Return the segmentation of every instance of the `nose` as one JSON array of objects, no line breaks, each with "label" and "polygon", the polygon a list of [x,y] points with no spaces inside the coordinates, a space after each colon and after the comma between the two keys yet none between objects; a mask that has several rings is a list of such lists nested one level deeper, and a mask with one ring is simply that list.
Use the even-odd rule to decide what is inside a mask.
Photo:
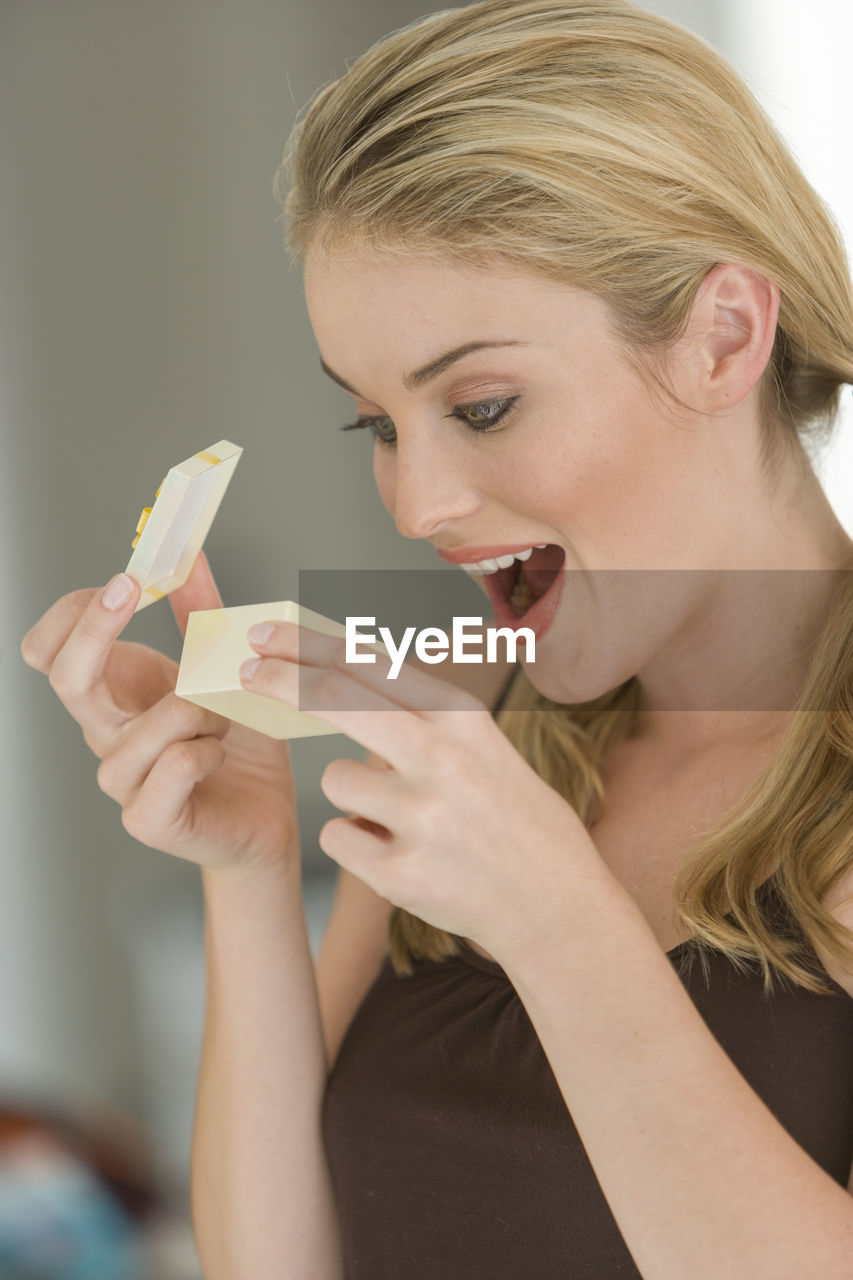
[{"label": "nose", "polygon": [[391,468],[386,503],[402,536],[410,538],[427,539],[443,526],[460,520],[466,522],[479,505],[480,495],[464,462],[449,449],[446,441],[427,443],[410,439],[404,443],[398,442]]}]

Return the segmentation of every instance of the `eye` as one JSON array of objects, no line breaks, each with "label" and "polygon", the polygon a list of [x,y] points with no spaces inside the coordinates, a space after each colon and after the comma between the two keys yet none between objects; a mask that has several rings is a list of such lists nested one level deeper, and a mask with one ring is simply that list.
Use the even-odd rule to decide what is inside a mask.
[{"label": "eye", "polygon": [[[452,412],[444,417],[449,418],[456,418],[467,424],[473,435],[481,435],[493,429],[496,424],[508,416],[519,397],[515,396],[503,400],[487,401],[464,405],[455,405]],[[379,443],[389,447],[396,445],[396,433],[391,419],[385,415],[363,416],[353,422],[339,427],[340,431],[368,428]],[[383,430],[390,431],[391,435],[382,434]]]},{"label": "eye", "polygon": [[340,426],[338,430],[347,431],[368,428],[374,437],[380,444],[392,445],[396,442],[394,438],[389,439],[381,434],[383,425],[388,425],[393,433],[394,429],[390,419],[385,415],[362,416],[353,422]]}]

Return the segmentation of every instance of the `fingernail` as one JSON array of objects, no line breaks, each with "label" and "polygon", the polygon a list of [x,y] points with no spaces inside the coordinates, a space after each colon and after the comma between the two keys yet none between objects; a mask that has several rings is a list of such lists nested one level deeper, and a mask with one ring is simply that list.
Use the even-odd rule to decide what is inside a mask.
[{"label": "fingernail", "polygon": [[242,680],[250,680],[254,675],[261,661],[260,657],[244,661],[239,670],[239,675]]},{"label": "fingernail", "polygon": [[274,625],[269,623],[257,624],[251,627],[248,632],[248,638],[250,642],[261,645],[266,644],[274,632]]},{"label": "fingernail", "polygon": [[120,574],[113,577],[104,590],[102,596],[102,605],[109,610],[117,610],[127,603],[131,596],[133,588],[133,582],[127,574]]}]

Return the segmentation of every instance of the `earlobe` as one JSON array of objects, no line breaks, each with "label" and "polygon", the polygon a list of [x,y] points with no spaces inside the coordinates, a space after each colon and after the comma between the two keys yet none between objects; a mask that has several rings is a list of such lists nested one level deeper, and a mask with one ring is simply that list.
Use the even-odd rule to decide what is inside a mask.
[{"label": "earlobe", "polygon": [[730,407],[740,402],[752,389],[762,376],[770,357],[775,339],[780,299],[778,287],[754,270],[737,264],[716,264],[703,281],[694,306],[694,321],[700,337],[700,359],[703,399],[710,410]]}]

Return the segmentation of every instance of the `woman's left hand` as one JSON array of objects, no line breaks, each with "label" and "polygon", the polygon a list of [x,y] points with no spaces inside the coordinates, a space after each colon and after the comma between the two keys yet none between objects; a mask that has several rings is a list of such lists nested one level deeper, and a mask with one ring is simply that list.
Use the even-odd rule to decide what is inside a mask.
[{"label": "woman's left hand", "polygon": [[252,646],[262,658],[252,679],[240,679],[245,688],[317,716],[386,761],[388,769],[345,757],[330,762],[322,773],[321,790],[332,803],[350,815],[325,822],[318,839],[324,852],[386,899],[432,925],[479,943],[500,961],[539,936],[549,920],[561,934],[576,919],[579,923],[600,899],[609,875],[576,811],[528,765],[502,733],[483,704],[464,691],[403,663],[395,681],[385,678],[391,662],[379,652],[374,663],[346,663],[344,641],[288,622],[276,622],[269,641]]}]

